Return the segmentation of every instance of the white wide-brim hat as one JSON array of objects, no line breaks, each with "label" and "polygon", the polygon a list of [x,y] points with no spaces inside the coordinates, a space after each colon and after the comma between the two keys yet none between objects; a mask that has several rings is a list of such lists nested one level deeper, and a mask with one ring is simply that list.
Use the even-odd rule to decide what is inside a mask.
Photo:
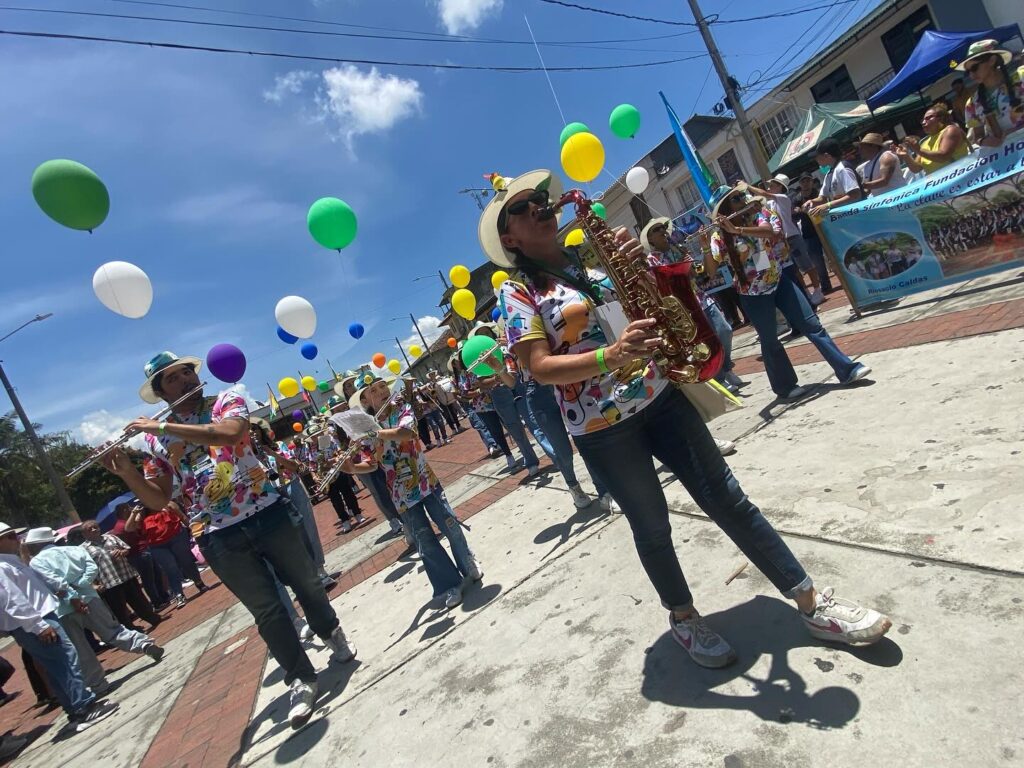
[{"label": "white wide-brim hat", "polygon": [[504,189],[497,191],[480,216],[478,227],[478,236],[481,247],[488,259],[493,263],[503,268],[514,268],[516,264],[516,255],[502,245],[498,228],[498,217],[509,199],[522,192],[529,190],[547,190],[552,203],[561,198],[562,188],[561,180],[548,169],[540,169],[525,173],[509,181]]},{"label": "white wide-brim hat", "polygon": [[646,251],[654,250],[649,241],[649,231],[656,226],[663,224],[667,226],[666,234],[667,236],[672,234],[674,227],[670,218],[666,217],[659,217],[653,219],[646,224],[642,230],[640,236],[640,240],[641,244]]},{"label": "white wide-brim hat", "polygon": [[54,529],[50,527],[34,528],[28,531],[24,540],[24,544],[51,544],[55,542],[56,536]]},{"label": "white wide-brim hat", "polygon": [[152,385],[155,378],[159,375],[175,367],[186,365],[191,366],[198,374],[203,362],[197,357],[188,356],[180,357],[169,351],[165,351],[158,354],[147,363],[144,368],[144,374],[147,378],[146,382],[142,385],[139,391],[140,396],[146,403],[155,404],[162,402],[162,397],[155,392]]},{"label": "white wide-brim hat", "polygon": [[993,55],[998,55],[1001,57],[1003,64],[1008,64],[1012,59],[1012,53],[1005,49],[998,48],[999,43],[994,39],[985,39],[971,44],[963,61],[956,65],[956,70],[961,71],[966,71],[966,67],[971,61],[984,56]]}]

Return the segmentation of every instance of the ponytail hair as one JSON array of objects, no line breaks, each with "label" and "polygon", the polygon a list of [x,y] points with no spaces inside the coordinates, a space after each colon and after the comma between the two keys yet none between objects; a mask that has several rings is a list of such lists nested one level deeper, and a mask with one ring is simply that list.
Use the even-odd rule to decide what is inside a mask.
[{"label": "ponytail hair", "polygon": [[[1006,88],[1011,109],[1017,109],[1021,103],[1020,97],[1016,93],[1012,85],[1010,75],[1001,57],[997,54],[992,54],[996,60],[995,65],[1001,73],[1003,82]],[[988,103],[989,97],[989,93],[987,88],[983,83],[979,83],[977,91],[978,99],[982,107],[987,113],[990,112]]]}]

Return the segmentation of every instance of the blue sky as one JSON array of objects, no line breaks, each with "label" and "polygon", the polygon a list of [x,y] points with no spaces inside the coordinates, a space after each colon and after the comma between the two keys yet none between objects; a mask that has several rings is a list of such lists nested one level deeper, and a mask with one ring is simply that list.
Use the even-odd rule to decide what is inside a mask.
[{"label": "blue sky", "polygon": [[[298,372],[327,375],[326,357],[338,370],[367,361],[377,350],[399,358],[393,339],[411,337],[410,312],[422,319],[425,332],[437,326],[440,281],[413,278],[483,261],[476,240],[477,207],[460,189],[483,185],[482,173],[514,174],[537,167],[558,168],[558,136],[563,123],[542,73],[514,74],[333,64],[9,37],[0,48],[0,217],[6,278],[0,303],[0,336],[41,311],[55,314],[4,342],[0,355],[30,415],[48,430],[68,429],[91,441],[110,433],[134,415],[153,411],[137,398],[144,361],[162,349],[203,357],[214,343],[233,342],[248,355],[248,395],[264,400],[267,383]],[[356,24],[508,40],[528,40],[525,13],[539,41],[629,40],[597,47],[542,46],[548,67],[638,62],[685,57],[703,50],[698,35],[685,28],[610,18],[530,0],[209,0],[190,4]],[[662,88],[682,116],[709,110],[722,93],[705,57],[677,64],[602,72],[551,73],[566,119],[588,123],[605,142],[608,171],[616,176],[670,132],[656,92]],[[97,18],[0,11],[3,28],[117,37],[356,58],[535,67],[537,56],[529,45],[368,40]],[[76,159],[100,173],[112,196],[108,221],[91,235],[59,227],[34,206],[29,184],[34,167],[55,156]],[[747,83],[780,57],[804,60],[799,35],[823,13],[814,11],[791,18],[715,27],[716,38],[735,77]],[[154,303],[147,317],[131,321],[104,309],[92,292],[91,277],[100,264],[113,260],[131,261],[147,272],[154,286]],[[306,209],[316,198],[329,195],[347,200],[359,217],[359,238],[341,254],[317,247],[305,228]],[[307,297],[317,309],[319,358],[311,364],[275,337],[274,305],[289,293]],[[40,0],[33,6],[338,31],[349,29],[95,0]],[[703,0],[703,11],[731,18],[816,4],[806,0],[784,0],[772,6],[729,0]],[[637,105],[644,119],[635,141],[615,139],[606,127],[609,110],[622,101]],[[645,16],[692,22],[683,0],[652,0],[641,5]],[[877,3],[863,0],[845,6],[842,30]],[[350,321],[363,322],[367,334],[357,343],[346,333]],[[594,0],[592,6],[635,10],[639,4]],[[635,38],[682,33],[680,37],[643,41]]]}]

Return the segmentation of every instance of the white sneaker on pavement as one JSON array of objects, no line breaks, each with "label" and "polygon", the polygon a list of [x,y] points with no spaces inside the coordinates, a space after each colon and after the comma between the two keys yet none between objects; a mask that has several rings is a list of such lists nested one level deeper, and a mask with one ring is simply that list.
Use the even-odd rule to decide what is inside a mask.
[{"label": "white sneaker on pavement", "polygon": [[841,382],[844,385],[852,384],[862,379],[866,376],[871,373],[872,369],[868,365],[858,362],[847,378]]},{"label": "white sneaker on pavement", "polygon": [[300,640],[306,641],[311,639],[314,635],[312,630],[304,619],[298,616],[293,622],[295,628]]},{"label": "white sneaker on pavement", "polygon": [[736,446],[735,442],[729,440],[725,440],[717,438],[713,438],[716,445],[721,455],[726,456],[730,455],[736,451]]},{"label": "white sneaker on pavement", "polygon": [[346,534],[352,531],[352,526],[350,521],[346,520],[342,525],[340,530],[342,534]]},{"label": "white sneaker on pavement", "polygon": [[355,646],[350,643],[341,627],[337,626],[334,630],[330,638],[325,639],[325,644],[333,651],[329,661],[340,663],[346,663],[354,659],[357,653]]},{"label": "white sneaker on pavement", "polygon": [[788,402],[794,402],[806,396],[810,391],[810,387],[800,386],[796,386],[785,395],[780,397],[781,400]]},{"label": "white sneaker on pavement", "polygon": [[820,289],[814,289],[809,292],[810,302],[812,306],[818,306],[824,302],[825,298]]},{"label": "white sneaker on pavement", "polygon": [[462,590],[461,586],[457,586],[447,591],[445,595],[445,605],[447,609],[452,609],[460,605],[463,599]]},{"label": "white sneaker on pavement", "polygon": [[579,509],[585,508],[592,503],[592,499],[582,488],[578,483],[576,485],[568,487],[572,496],[575,507]]},{"label": "white sneaker on pavement", "polygon": [[602,512],[609,513],[620,513],[622,512],[621,508],[608,492],[599,497],[598,501]]},{"label": "white sneaker on pavement", "polygon": [[77,733],[83,732],[97,723],[115,713],[119,708],[119,704],[115,702],[105,701],[95,701],[83,710],[70,716],[69,721],[73,731]]},{"label": "white sneaker on pavement", "polygon": [[289,714],[290,725],[294,729],[298,729],[308,722],[313,712],[318,692],[317,683],[307,683],[297,679],[292,682],[290,688],[289,701],[290,705]]},{"label": "white sneaker on pavement", "polygon": [[736,661],[736,653],[723,638],[708,627],[703,617],[694,610],[690,617],[679,621],[670,610],[669,617],[672,636],[689,654],[693,661],[699,665],[708,668],[722,668]]},{"label": "white sneaker on pavement", "polygon": [[815,610],[811,615],[800,613],[811,636],[821,639],[853,645],[866,645],[876,642],[882,638],[891,627],[892,623],[888,617],[872,609],[865,608],[851,601],[834,597],[834,588],[829,587],[817,594]]},{"label": "white sneaker on pavement", "polygon": [[528,477],[534,477],[539,474],[540,470],[539,464],[530,465],[527,469]]}]

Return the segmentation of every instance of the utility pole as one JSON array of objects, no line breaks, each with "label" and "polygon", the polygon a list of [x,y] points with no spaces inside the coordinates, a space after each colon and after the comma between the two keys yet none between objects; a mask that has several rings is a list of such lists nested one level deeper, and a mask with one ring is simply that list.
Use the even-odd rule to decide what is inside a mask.
[{"label": "utility pole", "polygon": [[426,341],[423,335],[413,314],[410,312],[410,318],[423,344],[423,350],[424,354],[428,353],[430,345]]},{"label": "utility pole", "polygon": [[730,76],[725,66],[708,25],[699,7],[697,0],[687,0],[718,76],[731,104],[749,153],[755,164],[756,170],[765,184],[770,177],[770,172],[744,108],[736,91],[732,86]]},{"label": "utility pole", "polygon": [[407,369],[411,369],[411,364],[408,358],[402,345],[397,336],[395,338],[395,342],[399,349],[406,363]]}]

